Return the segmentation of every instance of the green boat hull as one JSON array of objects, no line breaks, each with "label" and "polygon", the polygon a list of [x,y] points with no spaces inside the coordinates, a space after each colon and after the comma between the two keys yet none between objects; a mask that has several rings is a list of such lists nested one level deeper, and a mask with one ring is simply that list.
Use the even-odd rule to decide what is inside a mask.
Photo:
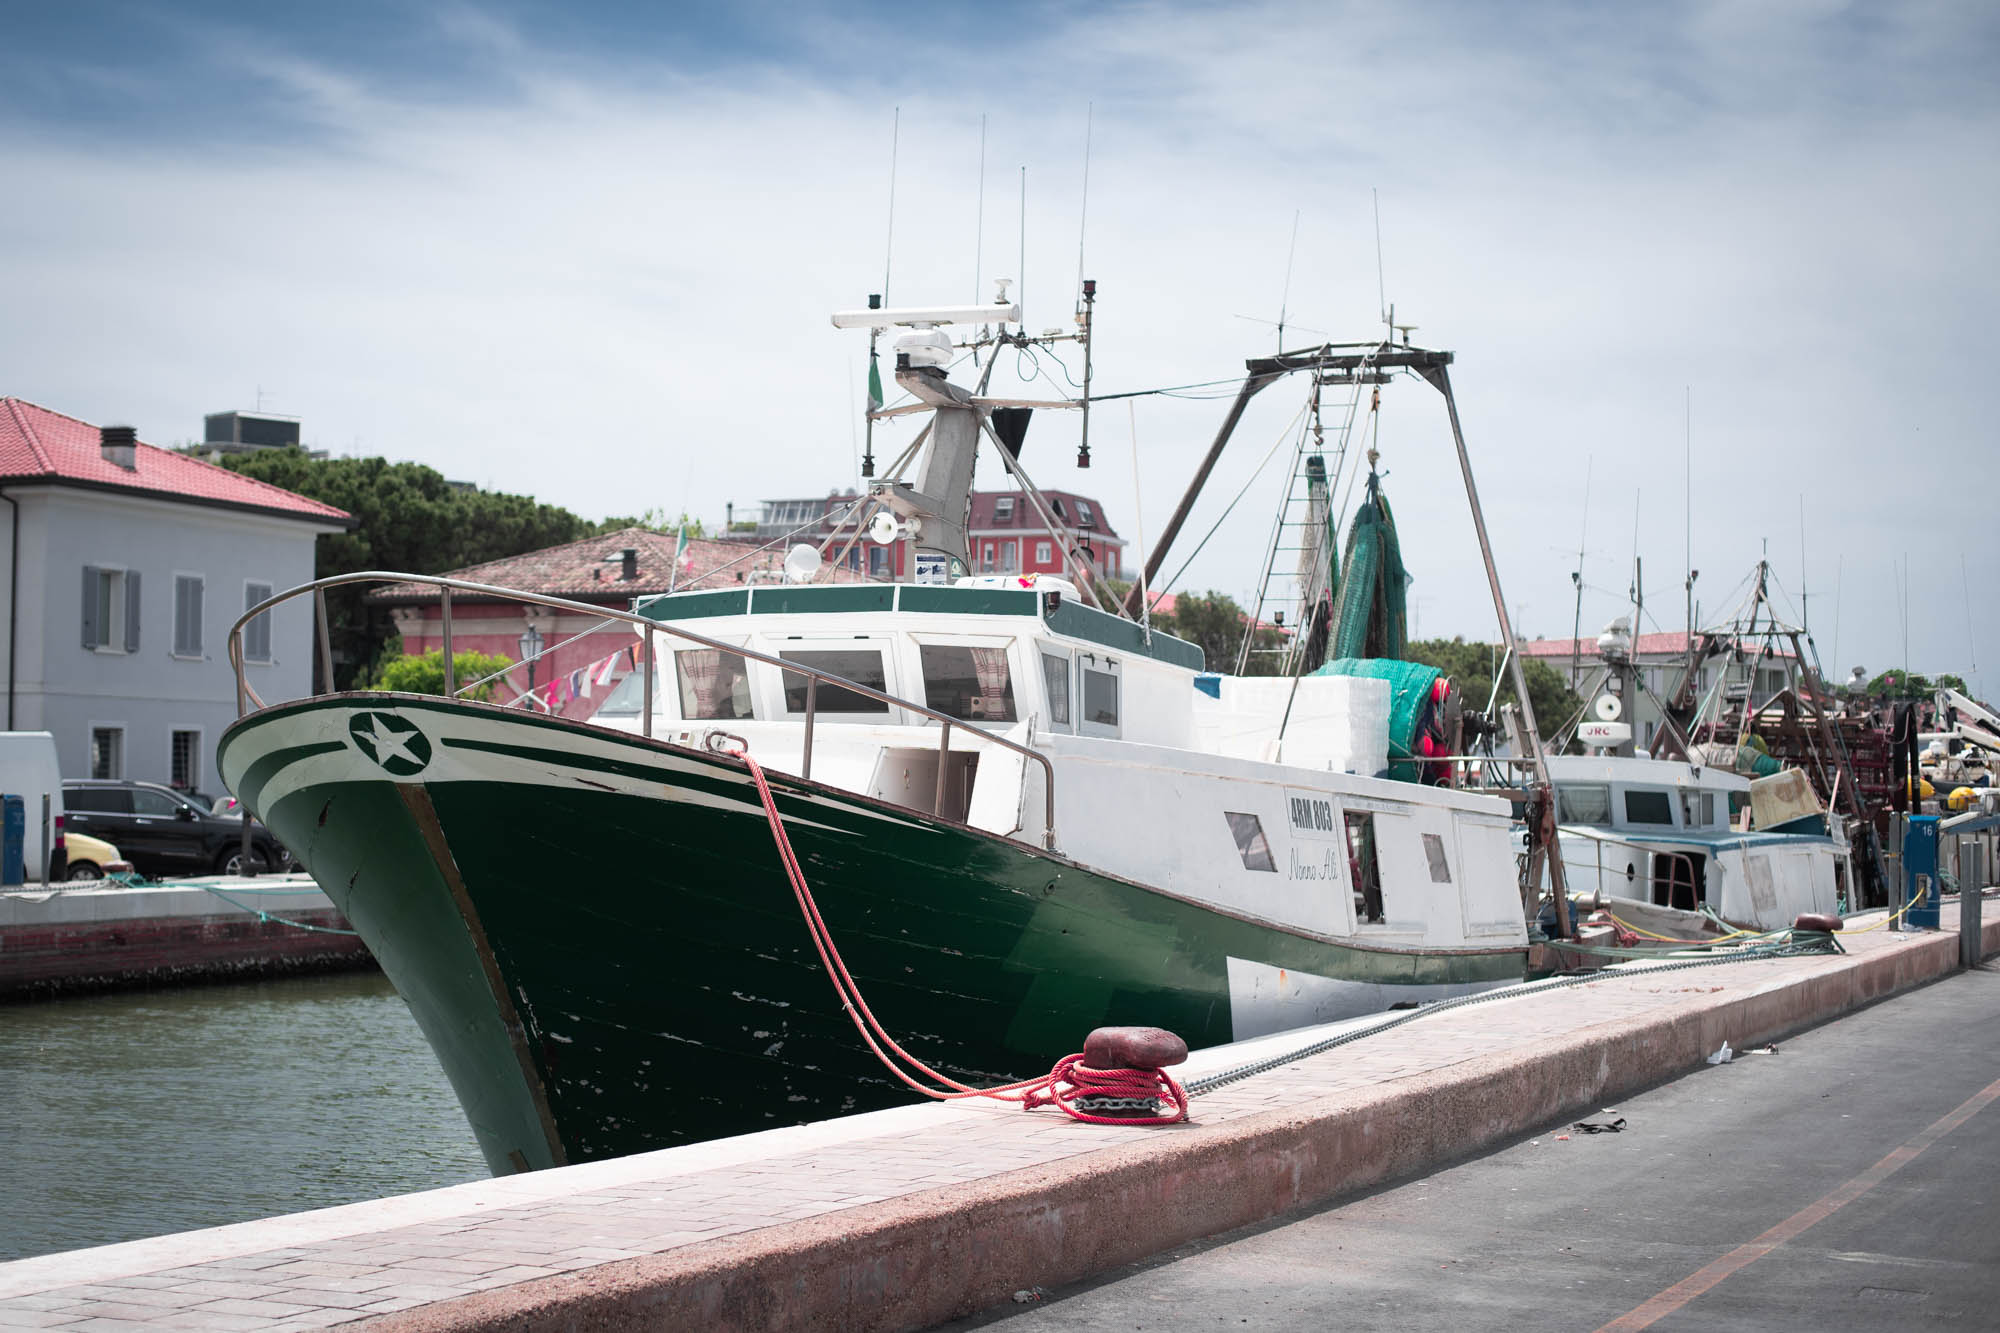
[{"label": "green boat hull", "polygon": [[[264,710],[236,724],[220,746],[224,779],[299,857],[360,932],[428,1035],[496,1172],[609,1157],[914,1101],[868,1051],[835,998],[788,884],[754,788],[741,764],[681,747],[510,710],[401,696],[339,696]],[[1522,948],[1423,953],[1367,949],[1206,908],[1028,846],[862,797],[774,774],[773,783],[792,843],[836,943],[874,1012],[907,1049],[964,1081],[998,1082],[1043,1072],[1100,1024],[1151,1024],[1175,1030],[1197,1048],[1233,1039],[1229,959],[1371,984],[1476,988],[1522,977]],[[419,734],[385,763],[369,733],[394,726]]]}]

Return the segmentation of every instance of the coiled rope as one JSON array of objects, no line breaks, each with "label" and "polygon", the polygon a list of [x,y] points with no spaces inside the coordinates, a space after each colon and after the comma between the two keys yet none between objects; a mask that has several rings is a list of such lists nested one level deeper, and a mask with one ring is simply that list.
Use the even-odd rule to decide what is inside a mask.
[{"label": "coiled rope", "polygon": [[[1052,1104],[1070,1117],[1086,1123],[1113,1125],[1165,1125],[1187,1119],[1187,1093],[1162,1069],[1097,1069],[1083,1063],[1082,1053],[1066,1056],[1045,1076],[987,1088],[973,1087],[934,1069],[904,1049],[873,1014],[835,944],[793,850],[766,775],[740,738],[716,732],[709,739],[710,750],[742,761],[753,778],[779,855],[815,948],[847,1014],[870,1051],[903,1085],[934,1100],[948,1101],[979,1097],[1020,1104],[1025,1110]],[[1103,1114],[1108,1110],[1132,1110],[1138,1115]],[[1173,1107],[1171,1115],[1161,1105]]]}]

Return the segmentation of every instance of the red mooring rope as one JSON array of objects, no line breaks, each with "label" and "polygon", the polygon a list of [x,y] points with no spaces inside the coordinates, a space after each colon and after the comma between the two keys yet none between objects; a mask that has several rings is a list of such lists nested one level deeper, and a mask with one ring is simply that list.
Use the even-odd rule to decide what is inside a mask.
[{"label": "red mooring rope", "polygon": [[[1166,1071],[1147,1069],[1096,1069],[1084,1064],[1081,1053],[1063,1057],[1048,1075],[990,1088],[974,1088],[936,1070],[902,1048],[873,1015],[832,938],[796,858],[763,769],[736,738],[717,738],[720,752],[743,761],[756,784],[775,843],[815,947],[842,1004],[867,1046],[893,1075],[911,1089],[936,1100],[954,1100],[976,1097],[1015,1102],[1030,1110],[1052,1104],[1079,1122],[1113,1125],[1166,1125],[1187,1119],[1188,1095]],[[1153,1100],[1170,1105],[1173,1113],[1131,1117],[1103,1115],[1076,1105],[1079,1100],[1102,1098]],[[903,1064],[932,1083],[920,1082]]]}]

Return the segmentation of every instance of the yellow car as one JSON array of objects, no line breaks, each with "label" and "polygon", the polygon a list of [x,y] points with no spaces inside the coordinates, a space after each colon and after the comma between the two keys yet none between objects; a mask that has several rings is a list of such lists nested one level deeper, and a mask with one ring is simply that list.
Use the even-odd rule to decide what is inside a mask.
[{"label": "yellow car", "polygon": [[70,881],[90,881],[103,879],[109,873],[132,873],[133,867],[113,844],[88,835],[74,832],[66,832],[64,839],[67,856],[66,878]]}]

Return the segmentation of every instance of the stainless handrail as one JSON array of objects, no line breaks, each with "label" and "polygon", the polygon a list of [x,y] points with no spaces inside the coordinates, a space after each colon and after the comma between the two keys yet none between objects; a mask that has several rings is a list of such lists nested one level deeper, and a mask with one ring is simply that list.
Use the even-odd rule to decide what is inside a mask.
[{"label": "stainless handrail", "polygon": [[[946,761],[952,727],[959,726],[980,740],[1018,753],[1041,765],[1045,779],[1045,811],[1044,848],[1056,849],[1053,762],[1030,747],[976,727],[963,727],[961,719],[816,668],[727,643],[640,614],[557,597],[445,577],[382,571],[362,571],[323,578],[283,591],[249,608],[233,625],[228,636],[229,657],[236,679],[239,718],[267,706],[247,681],[242,637],[249,622],[272,608],[302,595],[313,594],[320,623],[324,627],[323,593],[326,588],[363,583],[412,583],[436,587],[443,591],[443,642],[449,645],[452,591],[581,614],[607,621],[623,621],[642,631],[645,700],[642,716],[642,735],[652,737],[653,633],[657,631],[712,649],[809,677],[803,778],[809,776],[811,740],[818,682],[825,682],[941,723],[937,817],[942,819]],[[446,678],[451,697],[457,697],[451,665],[447,659]],[[327,664],[327,693],[334,693],[330,660]]]}]

